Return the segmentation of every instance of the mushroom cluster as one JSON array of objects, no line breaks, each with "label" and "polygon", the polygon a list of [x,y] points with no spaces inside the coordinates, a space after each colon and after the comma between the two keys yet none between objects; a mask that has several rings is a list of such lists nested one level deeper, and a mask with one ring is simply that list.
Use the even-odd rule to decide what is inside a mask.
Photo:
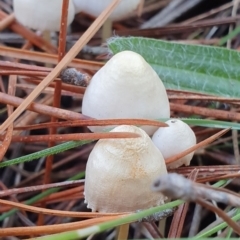
[{"label": "mushroom cluster", "polygon": [[[156,206],[164,203],[166,197],[151,191],[150,187],[153,180],[160,175],[167,174],[165,160],[197,144],[195,134],[189,126],[180,120],[172,119],[166,122],[170,127],[156,129],[154,126],[144,126],[140,128],[133,126],[118,126],[111,131],[118,132],[131,132],[138,133],[141,137],[132,139],[111,139],[99,140],[89,156],[86,169],[85,193],[85,201],[93,211],[106,212],[127,212]],[[113,56],[93,77],[83,97],[82,110],[83,114],[96,119],[139,118],[151,119],[170,118],[170,107],[165,87],[157,74],[141,55],[131,51],[123,51]],[[18,21],[27,27],[43,31],[48,30],[57,32],[60,28],[62,9],[62,1],[58,0],[13,0],[14,13]],[[71,24],[76,13],[83,11],[96,17],[110,4],[111,0],[69,0],[67,25]],[[142,0],[122,0],[110,17],[113,20],[117,20],[137,8]],[[194,153],[191,153],[177,161],[168,165],[169,168],[176,168],[182,165],[189,165]],[[88,127],[92,131],[103,131],[104,127]]]},{"label": "mushroom cluster", "polygon": [[[140,128],[129,126],[118,126],[111,131],[122,131],[139,133],[141,137],[133,139],[115,139],[99,140],[93,149],[87,162],[85,188],[85,201],[88,207],[94,211],[105,212],[124,212],[147,208],[164,203],[165,197],[155,198],[155,196],[150,190],[151,183],[155,176],[163,175],[167,173],[165,160],[191,147],[196,144],[196,138],[194,133],[188,125],[180,120],[176,119],[170,119],[167,123],[168,127],[156,129],[156,127],[150,126],[144,126]],[[165,88],[161,80],[149,64],[139,54],[129,51],[123,51],[113,56],[93,77],[84,94],[82,105],[82,113],[93,118],[100,119],[133,118],[145,118],[149,119],[170,118],[170,112],[169,102]],[[175,162],[168,165],[167,168],[176,168],[182,165],[189,165],[193,152]],[[92,131],[103,131],[103,127],[88,127]],[[148,135],[153,135],[151,139]]]}]

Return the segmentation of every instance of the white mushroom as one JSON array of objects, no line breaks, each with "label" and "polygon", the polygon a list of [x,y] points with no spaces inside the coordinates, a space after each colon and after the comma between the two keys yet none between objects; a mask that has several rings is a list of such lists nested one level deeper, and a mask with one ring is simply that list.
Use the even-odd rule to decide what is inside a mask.
[{"label": "white mushroom", "polygon": [[107,212],[126,212],[149,208],[155,206],[163,204],[166,198],[162,194],[161,196],[151,191],[150,187],[153,181],[160,175],[167,174],[165,162],[160,151],[156,148],[147,134],[138,127],[125,125],[121,125],[112,130],[114,132],[132,132],[137,133],[142,137],[131,139],[109,139],[99,140],[93,149],[89,156],[86,169],[85,190],[85,201],[92,210],[92,211]]},{"label": "white mushroom", "polygon": [[[180,120],[176,119],[172,119],[165,122],[170,126],[165,128],[160,128],[153,134],[152,139],[153,142],[161,152],[164,158],[165,159],[169,158],[195,145],[196,143],[196,137],[194,133],[190,127],[187,124]],[[191,153],[174,162],[167,165],[168,168],[177,168],[182,165],[186,165],[185,166],[189,165],[192,158],[194,154],[194,152]]]},{"label": "white mushroom", "polygon": [[[23,25],[33,29],[43,31],[47,30],[52,31],[59,31],[60,27],[61,18],[62,10],[62,0],[13,0],[13,4],[14,12],[16,19]],[[75,12],[74,6],[72,0],[70,0],[68,10],[68,22],[67,20],[68,26],[72,22],[74,18]]]},{"label": "white mushroom", "polygon": [[[137,9],[140,4],[142,0],[122,0],[103,25],[102,30],[102,41],[105,42],[112,34],[112,21],[117,20],[127,15],[136,9]],[[83,11],[84,12],[94,17],[98,17],[103,10],[107,8],[107,7],[111,2],[113,0],[73,0],[75,7],[76,13]]]},{"label": "white mushroom", "polygon": [[[165,88],[161,80],[149,64],[145,61],[141,55],[131,51],[123,51],[113,56],[93,77],[83,97],[82,110],[82,114],[98,119],[134,118],[156,119],[161,118],[170,118],[170,113],[169,102]],[[151,126],[141,127],[151,136],[158,128]],[[103,128],[99,127],[89,127],[92,132],[101,131]]]},{"label": "white mushroom", "polygon": [[[98,17],[103,10],[110,4],[112,0],[73,0],[75,7],[76,13],[82,11],[91,15],[95,17]],[[115,20],[124,16],[133,11],[137,8],[141,1],[142,0],[122,0],[117,7],[110,16],[110,19]]]}]

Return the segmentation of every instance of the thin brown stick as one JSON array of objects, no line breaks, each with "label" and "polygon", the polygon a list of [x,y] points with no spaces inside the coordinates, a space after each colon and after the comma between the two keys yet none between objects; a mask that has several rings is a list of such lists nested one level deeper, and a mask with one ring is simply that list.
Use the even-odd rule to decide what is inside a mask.
[{"label": "thin brown stick", "polygon": [[197,21],[201,20],[210,16],[216,14],[229,8],[233,6],[233,2],[229,2],[231,3],[227,3],[222,5],[221,6],[214,9],[209,10],[211,11],[205,12],[202,14],[198,15],[186,20],[180,24],[190,24]]},{"label": "thin brown stick", "polygon": [[211,176],[198,179],[198,181],[196,182],[200,183],[204,183],[213,181],[217,181],[225,179],[232,179],[238,177],[240,177],[240,171],[239,169],[238,173],[226,174],[227,175],[215,176]]},{"label": "thin brown stick", "polygon": [[27,187],[20,188],[6,189],[7,190],[0,191],[0,198],[12,195],[19,194],[23,193],[36,191],[50,189],[48,188],[63,187],[68,187],[76,185],[82,184],[86,181],[84,180],[75,180],[71,181],[68,181],[56,183],[40,185]]},{"label": "thin brown stick", "polygon": [[44,123],[32,125],[17,127],[13,129],[16,130],[33,130],[46,128],[51,127],[66,127],[87,126],[98,126],[117,125],[136,125],[140,126],[141,125],[145,125],[163,127],[169,127],[166,123],[158,121],[153,120],[141,119],[98,119],[100,120],[94,119],[89,119],[91,120],[86,120],[66,121],[62,122]]},{"label": "thin brown stick", "polygon": [[14,15],[13,13],[9,15],[4,18],[0,21],[0,31],[2,31],[10,25],[15,19]]},{"label": "thin brown stick", "polygon": [[[52,54],[26,50],[2,46],[0,44],[0,55],[5,57],[9,57],[27,60],[30,60],[45,63],[57,64],[58,62],[58,57],[56,54]],[[72,67],[86,69],[93,70],[97,70],[104,65],[102,64],[104,63],[93,61],[91,61],[79,59],[71,59],[71,61],[67,65]],[[34,66],[29,66],[29,70],[30,69],[34,67],[40,69],[40,67]],[[44,69],[50,69],[48,68],[44,67],[46,68]]]},{"label": "thin brown stick", "polygon": [[[84,94],[85,92],[85,87],[75,86],[67,84],[62,84],[62,90],[64,90],[74,93],[80,94]],[[24,78],[25,81],[36,84],[40,84],[38,83],[42,80],[35,80],[27,78]],[[55,82],[54,82],[50,84],[49,87],[55,88]],[[58,79],[57,77],[56,79]]]},{"label": "thin brown stick", "polygon": [[177,95],[168,95],[169,99],[175,100],[203,100],[212,101],[229,102],[236,102],[240,103],[240,99],[238,98],[226,98],[222,97],[210,96],[197,95],[189,93],[190,94],[184,94],[186,95],[181,94]]},{"label": "thin brown stick", "polygon": [[0,75],[18,75],[22,76],[20,75],[25,76],[45,76],[50,72],[36,71],[20,70],[14,70],[10,69],[12,70],[0,70]]},{"label": "thin brown stick", "polygon": [[216,175],[229,174],[234,174],[240,171],[240,166],[238,165],[213,165],[209,166],[190,166],[182,168],[175,169],[173,170],[168,170],[171,172],[176,172],[180,174],[187,175],[194,169],[195,169],[196,167],[199,172],[198,176],[200,177],[204,177],[204,176],[213,174],[215,173]]},{"label": "thin brown stick", "polygon": [[43,226],[23,227],[2,228],[0,230],[0,235],[1,237],[8,236],[21,236],[38,235],[51,234],[63,232],[72,230],[76,230],[82,228],[83,228],[104,222],[105,222],[119,218],[119,216],[110,216],[106,217],[102,217],[90,219],[88,220],[75,222],[71,223],[67,223],[50,225]]},{"label": "thin brown stick", "polygon": [[28,211],[36,213],[38,213],[50,215],[64,217],[84,218],[92,218],[118,216],[122,216],[130,213],[107,213],[81,212],[66,211],[54,210],[43,208],[31,206],[20,203],[13,202],[5,200],[0,199],[0,203],[4,205],[15,207]]},{"label": "thin brown stick", "polygon": [[[1,162],[3,158],[8,149],[10,144],[11,144],[12,135],[13,131],[13,124],[10,124],[8,128],[4,137],[3,141],[1,145],[0,154],[0,160]],[[15,75],[11,75],[9,79],[8,92],[9,95],[15,95],[16,89],[17,77]],[[13,110],[13,107],[9,105],[7,105],[8,116],[12,114]]]},{"label": "thin brown stick", "polygon": [[[127,132],[104,132],[102,133],[79,133],[67,134],[61,135],[63,134],[44,135],[40,135],[20,136],[13,136],[12,138],[12,142],[52,142],[50,141],[59,142],[71,141],[88,140],[94,140],[110,138],[135,138],[139,137],[139,135],[135,133]],[[0,141],[2,139],[1,135],[0,137]]]},{"label": "thin brown stick", "polygon": [[189,32],[201,28],[206,28],[215,26],[219,26],[229,24],[234,24],[240,19],[239,15],[235,17],[225,17],[213,19],[204,20],[189,24],[172,24],[168,26],[146,29],[127,29],[116,31],[116,35],[121,36],[127,36],[129,35],[134,36],[149,37],[153,37],[157,38],[160,37],[165,36],[168,34],[181,34],[184,32]]},{"label": "thin brown stick", "polygon": [[[66,110],[52,107],[37,103],[32,103],[26,108],[29,110],[42,114],[50,116],[54,116],[61,119],[72,120],[85,119],[89,119],[89,117],[87,117],[79,113]],[[11,96],[7,94],[0,92],[0,102],[2,103],[9,104],[16,107],[20,105],[24,100],[20,98]]]},{"label": "thin brown stick", "polygon": [[240,113],[227,111],[213,109],[209,109],[201,107],[197,107],[193,106],[185,105],[174,103],[170,103],[170,107],[172,111],[175,111],[185,113],[195,114],[203,116],[211,117],[215,118],[220,119],[231,121],[240,121]]},{"label": "thin brown stick", "polygon": [[[58,61],[61,61],[65,54],[66,41],[67,27],[68,8],[69,4],[69,0],[62,0],[62,10],[60,30],[59,39],[58,57]],[[54,98],[53,103],[53,107],[59,108],[60,107],[61,95],[62,82],[60,80],[56,80],[55,85]],[[53,156],[54,155],[49,155],[51,156],[47,156],[45,169],[44,182],[46,184],[50,182],[50,176],[52,168]],[[50,135],[56,134],[58,129],[50,127],[49,132]],[[59,121],[58,120],[58,118],[57,118],[53,116],[51,118],[51,122]],[[53,147],[55,144],[55,142],[49,142],[48,147]]]},{"label": "thin brown stick", "polygon": [[[59,39],[58,58],[58,62],[61,61],[65,54],[66,41],[67,27],[68,8],[69,4],[69,0],[62,0],[62,10],[61,19],[60,30]],[[54,155],[49,155],[51,156],[47,156],[45,164],[45,170],[43,183],[46,184],[51,182],[51,174],[53,161]],[[60,80],[56,80],[55,87],[55,89],[53,99],[53,107],[59,108],[60,107],[61,95],[62,82]],[[57,128],[54,128],[50,127],[49,131],[49,135],[53,135],[57,133]],[[55,145],[55,141],[51,141],[47,143],[49,148],[54,146]],[[51,122],[59,121],[58,120],[58,118],[57,118],[53,116],[51,118]],[[39,223],[41,222],[43,225],[43,220],[40,214],[39,217]]]}]

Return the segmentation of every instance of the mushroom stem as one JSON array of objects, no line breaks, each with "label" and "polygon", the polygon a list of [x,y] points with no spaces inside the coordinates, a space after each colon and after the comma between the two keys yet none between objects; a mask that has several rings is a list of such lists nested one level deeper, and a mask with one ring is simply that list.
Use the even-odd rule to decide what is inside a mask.
[{"label": "mushroom stem", "polygon": [[[51,32],[49,30],[45,30],[40,33],[42,36],[42,37],[45,41],[50,43],[51,45]],[[45,65],[44,63],[45,67],[52,68],[53,66],[53,65],[49,63],[45,63]]]},{"label": "mushroom stem", "polygon": [[142,14],[145,2],[145,0],[140,0],[140,2],[137,9],[137,14],[139,18]]},{"label": "mushroom stem", "polygon": [[160,222],[159,220],[158,226],[159,232],[163,234],[164,235],[166,227],[166,224],[167,218],[163,218],[163,220],[162,218]]},{"label": "mushroom stem", "polygon": [[41,33],[42,35],[42,36],[44,39],[45,40],[49,42],[50,44],[51,42],[51,34],[49,30],[45,30]]},{"label": "mushroom stem", "polygon": [[118,227],[118,233],[117,240],[126,240],[128,239],[129,225],[130,224],[125,224]]},{"label": "mushroom stem", "polygon": [[102,39],[102,43],[106,42],[106,40],[112,36],[112,21],[111,19],[107,19],[103,25],[102,29],[102,33],[101,37]]}]

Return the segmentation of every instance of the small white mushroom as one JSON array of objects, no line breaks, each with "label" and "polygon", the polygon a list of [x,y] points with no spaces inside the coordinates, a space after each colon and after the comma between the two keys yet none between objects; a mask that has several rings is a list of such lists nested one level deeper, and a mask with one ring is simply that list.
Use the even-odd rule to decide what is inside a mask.
[{"label": "small white mushroom", "polygon": [[87,205],[92,211],[107,212],[126,212],[140,210],[163,204],[166,197],[152,192],[150,188],[153,180],[160,175],[167,174],[165,162],[160,151],[156,148],[147,134],[138,127],[125,125],[121,125],[112,130],[112,132],[133,132],[138,134],[142,137],[131,139],[104,139],[98,141],[89,156],[86,169],[85,190],[84,192]]},{"label": "small white mushroom", "polygon": [[[17,20],[18,21],[25,26],[37,30],[46,31],[44,30],[53,31],[59,31],[60,27],[61,18],[62,10],[62,0],[13,0],[14,13]],[[68,10],[68,19],[67,23],[68,25],[72,22],[74,18],[75,12],[74,6],[72,0],[70,0]]]},{"label": "small white mushroom", "polygon": [[[73,0],[75,7],[76,13],[82,11],[95,17],[98,17],[103,10],[107,8],[107,7],[111,2],[113,0]],[[124,16],[133,11],[137,8],[141,1],[142,0],[122,0],[110,16],[110,19],[115,20]]]},{"label": "small white mushroom", "polygon": [[[161,80],[153,69],[144,59],[141,55],[131,51],[123,51],[113,56],[93,77],[84,94],[82,106],[82,113],[93,118],[100,119],[133,118],[157,119],[170,117],[170,109],[167,94],[164,86]],[[157,129],[157,127],[151,126],[141,127],[151,136]],[[103,127],[89,127],[90,130],[94,132],[103,130]]]},{"label": "small white mushroom", "polygon": [[[169,158],[195,145],[196,143],[196,138],[195,134],[192,130],[187,124],[180,120],[176,119],[172,119],[165,122],[170,126],[165,128],[160,128],[153,134],[152,139],[153,142],[161,152],[164,158],[165,159]],[[183,157],[175,162],[168,164],[167,167],[173,169],[183,165],[188,166],[194,154],[194,152],[191,153]]]}]

